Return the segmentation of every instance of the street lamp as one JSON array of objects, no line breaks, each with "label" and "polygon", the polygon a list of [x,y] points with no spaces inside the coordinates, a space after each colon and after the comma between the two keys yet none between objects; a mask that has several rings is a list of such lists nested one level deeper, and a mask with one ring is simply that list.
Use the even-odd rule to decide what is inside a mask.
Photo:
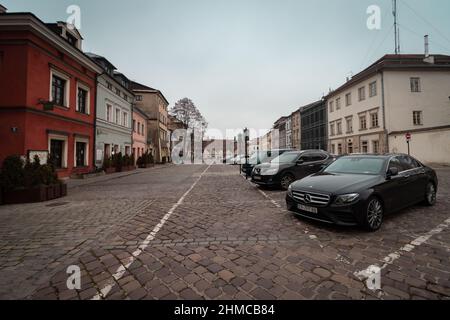
[{"label": "street lamp", "polygon": [[246,180],[248,177],[248,172],[249,160],[248,147],[248,143],[250,139],[249,135],[249,131],[248,128],[245,128],[244,131],[245,150],[245,164],[246,164],[245,168]]}]

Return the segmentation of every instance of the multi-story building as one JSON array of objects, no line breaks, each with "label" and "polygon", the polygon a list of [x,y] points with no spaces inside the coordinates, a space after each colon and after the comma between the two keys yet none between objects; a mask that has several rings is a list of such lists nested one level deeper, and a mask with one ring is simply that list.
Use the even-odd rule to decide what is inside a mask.
[{"label": "multi-story building", "polygon": [[[282,117],[276,121],[273,128],[274,130],[272,138],[272,143],[273,147],[277,142],[278,144],[279,145],[275,146],[275,149],[282,149],[286,148],[286,123],[287,117]],[[276,141],[273,140],[275,139]]]},{"label": "multi-story building", "polygon": [[104,70],[81,51],[83,38],[77,30],[62,22],[47,24],[31,13],[6,13],[3,9],[0,18],[0,140],[4,142],[0,151],[0,164],[8,155],[20,155],[31,158],[35,155],[41,155],[41,161],[47,161],[49,153],[51,155],[59,177],[64,178],[74,175],[88,173],[94,169],[95,133],[96,77]]},{"label": "multi-story building", "polygon": [[157,163],[162,163],[170,160],[170,149],[168,125],[168,107],[169,103],[162,93],[161,91],[135,82],[131,82],[130,87],[135,95],[135,102],[136,106],[146,113],[149,119],[148,122],[148,147],[152,150]]},{"label": "multi-story building", "polygon": [[296,150],[301,150],[301,124],[300,109],[297,110],[291,114],[292,124],[292,148]]},{"label": "multi-story building", "polygon": [[95,162],[97,167],[102,167],[104,159],[118,153],[131,155],[132,147],[132,107],[134,99],[134,94],[130,91],[129,86],[130,82],[126,76],[121,73],[115,72],[116,68],[113,64],[104,57],[91,53],[86,54],[105,70],[97,79],[97,93],[96,130],[96,147]]},{"label": "multi-story building", "polygon": [[450,163],[450,88],[450,56],[438,55],[427,57],[423,55],[386,55],[352,78],[346,83],[328,95],[329,146],[332,153],[372,153],[395,152],[408,153],[408,146],[405,136],[408,132],[413,136],[410,145],[411,154],[424,162]]},{"label": "multi-story building", "polygon": [[147,135],[148,129],[147,130],[148,116],[142,111],[138,107],[134,106],[133,109],[133,123],[132,128],[133,126],[132,145],[132,152],[135,158],[135,161],[144,154],[148,151],[147,139]]},{"label": "multi-story building", "polygon": [[326,101],[323,99],[303,107],[300,109],[301,123],[301,149],[304,150],[316,149],[323,150],[327,150],[328,146],[327,125],[327,114]]},{"label": "multi-story building", "polygon": [[291,115],[287,116],[286,119],[285,125],[286,131],[286,148],[290,149],[291,147],[292,149],[292,120]]}]

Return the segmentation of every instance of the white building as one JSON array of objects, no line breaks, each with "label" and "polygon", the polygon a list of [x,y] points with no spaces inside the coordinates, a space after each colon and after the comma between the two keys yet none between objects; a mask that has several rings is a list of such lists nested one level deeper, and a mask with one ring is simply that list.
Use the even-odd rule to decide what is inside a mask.
[{"label": "white building", "polygon": [[450,56],[438,55],[433,56],[434,61],[424,62],[425,55],[386,55],[327,96],[329,135],[329,151],[336,154],[359,153],[408,153],[408,147],[405,135],[410,132],[412,138],[410,145],[411,155],[426,163],[435,163],[450,164]]}]

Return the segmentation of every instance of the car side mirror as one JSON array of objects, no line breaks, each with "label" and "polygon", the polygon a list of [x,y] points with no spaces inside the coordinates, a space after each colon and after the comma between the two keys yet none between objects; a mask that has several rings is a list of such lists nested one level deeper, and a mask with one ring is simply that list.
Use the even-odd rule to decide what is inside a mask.
[{"label": "car side mirror", "polygon": [[393,167],[389,168],[389,169],[387,173],[388,178],[389,178],[393,177],[398,176],[399,172],[398,168],[394,167]]},{"label": "car side mirror", "polygon": [[303,159],[299,159],[296,163],[297,165],[301,165],[304,164],[304,160]]}]

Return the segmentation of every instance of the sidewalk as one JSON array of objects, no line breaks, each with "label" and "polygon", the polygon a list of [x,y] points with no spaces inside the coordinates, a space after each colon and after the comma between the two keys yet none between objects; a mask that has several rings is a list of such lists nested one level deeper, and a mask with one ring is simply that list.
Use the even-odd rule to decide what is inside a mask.
[{"label": "sidewalk", "polygon": [[173,164],[158,165],[158,164],[151,168],[139,169],[139,168],[133,171],[122,172],[110,174],[105,175],[97,177],[85,179],[69,179],[64,182],[67,184],[68,189],[72,189],[80,187],[87,185],[98,183],[121,178],[133,175],[141,174],[149,172],[154,170],[161,169],[169,168],[173,166]]}]

